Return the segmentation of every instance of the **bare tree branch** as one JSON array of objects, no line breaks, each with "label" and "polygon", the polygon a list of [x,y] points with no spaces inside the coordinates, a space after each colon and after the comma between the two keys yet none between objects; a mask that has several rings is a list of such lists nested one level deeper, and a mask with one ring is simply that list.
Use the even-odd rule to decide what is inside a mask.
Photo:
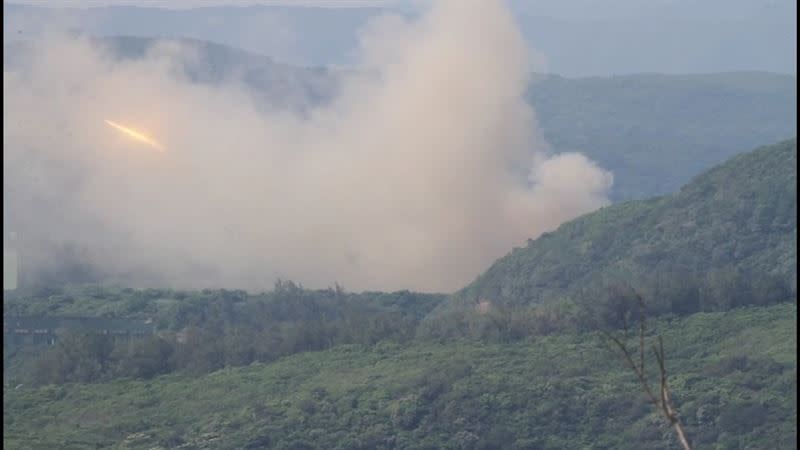
[{"label": "bare tree branch", "polygon": [[684,428],[672,403],[669,392],[662,336],[657,337],[657,346],[653,345],[653,352],[657,360],[659,372],[659,396],[656,396],[647,378],[645,371],[645,339],[646,325],[645,304],[639,293],[634,293],[638,305],[639,315],[639,340],[639,364],[637,365],[627,344],[629,337],[629,328],[625,313],[623,316],[623,339],[606,331],[601,332],[620,352],[626,365],[633,371],[651,403],[661,412],[673,428],[683,450],[692,450]]},{"label": "bare tree branch", "polygon": [[664,414],[674,428],[680,443],[685,450],[692,450],[682,424],[676,411],[673,406],[670,398],[667,380],[667,374],[665,364],[665,355],[663,347],[663,339],[658,335],[658,347],[654,349],[659,365],[661,403]]}]

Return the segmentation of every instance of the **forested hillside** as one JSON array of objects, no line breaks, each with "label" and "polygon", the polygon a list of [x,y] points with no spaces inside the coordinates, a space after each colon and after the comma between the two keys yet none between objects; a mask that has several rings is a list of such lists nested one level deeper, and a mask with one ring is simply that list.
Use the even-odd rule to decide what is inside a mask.
[{"label": "forested hillside", "polygon": [[[797,148],[795,139],[745,153],[700,175],[675,194],[649,200],[616,204],[576,219],[512,252],[496,262],[474,282],[453,297],[439,312],[470,309],[479,302],[489,302],[495,309],[541,307],[554,309],[553,314],[570,316],[574,313],[585,313],[603,303],[604,291],[610,284],[632,286],[643,294],[653,312],[683,314],[699,311],[723,310],[747,304],[768,304],[796,297],[797,189]],[[441,332],[439,323],[432,332]]]}]

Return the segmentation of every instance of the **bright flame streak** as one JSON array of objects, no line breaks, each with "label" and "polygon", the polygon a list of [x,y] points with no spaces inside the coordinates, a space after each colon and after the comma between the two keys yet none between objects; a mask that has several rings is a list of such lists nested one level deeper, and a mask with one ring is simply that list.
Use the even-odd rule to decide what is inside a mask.
[{"label": "bright flame streak", "polygon": [[110,120],[105,120],[105,123],[120,131],[128,136],[141,142],[143,142],[160,151],[165,151],[164,147],[158,142],[139,132],[116,123]]}]

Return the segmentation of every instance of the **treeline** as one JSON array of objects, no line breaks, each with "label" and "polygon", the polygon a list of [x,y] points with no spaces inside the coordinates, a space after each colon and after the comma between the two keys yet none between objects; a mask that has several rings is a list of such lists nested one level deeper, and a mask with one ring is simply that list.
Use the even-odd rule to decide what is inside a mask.
[{"label": "treeline", "polygon": [[[605,349],[595,333],[577,335],[555,334],[512,344],[495,344],[474,340],[450,340],[443,344],[419,340],[403,345],[381,343],[370,348],[347,346],[285,358],[273,363],[218,371],[212,375],[192,378],[175,374],[143,382],[123,380],[86,386],[69,385],[14,389],[15,383],[4,390],[4,444],[9,448],[65,448],[69,447],[112,448],[123,443],[127,448],[304,449],[513,449],[559,449],[588,448],[651,450],[679,448],[671,431],[644,398],[635,378],[617,356]],[[746,308],[673,320],[653,319],[648,328],[665,339],[673,399],[696,449],[796,449],[797,419],[796,304]],[[79,439],[86,444],[71,444]]]},{"label": "treeline", "polygon": [[[648,277],[642,276],[636,284],[601,280],[578,294],[535,306],[508,306],[481,299],[436,311],[437,306],[444,304],[444,296],[405,292],[352,294],[338,287],[325,290],[308,290],[291,282],[279,281],[270,293],[249,296],[245,291],[206,291],[191,293],[123,290],[124,298],[117,307],[129,317],[153,316],[159,332],[150,337],[128,341],[116,341],[109,336],[72,331],[61,336],[56,345],[37,356],[27,367],[28,378],[39,384],[58,384],[68,382],[90,382],[118,377],[147,378],[177,371],[194,374],[204,374],[226,367],[244,366],[256,362],[267,362],[296,353],[322,350],[345,344],[371,346],[381,342],[407,343],[412,340],[478,339],[490,342],[510,342],[561,332],[583,332],[601,329],[620,329],[638,312],[635,295],[644,297],[648,316],[683,316],[698,312],[725,311],[747,305],[763,306],[791,300],[796,296],[794,288],[783,278],[767,274],[746,273],[733,267],[698,274],[677,270],[666,270]],[[93,293],[95,302],[114,301],[101,289]]]},{"label": "treeline", "polygon": [[[149,337],[130,340],[116,340],[112,336],[73,330],[63,333],[54,345],[34,358],[27,368],[25,377],[39,384],[58,384],[68,382],[90,382],[119,377],[147,378],[176,371],[201,374],[227,367],[248,365],[254,362],[269,362],[281,357],[301,352],[323,350],[337,345],[350,344],[369,346],[379,342],[406,342],[414,338],[417,326],[422,318],[444,299],[442,295],[420,294],[408,292],[350,294],[338,287],[326,290],[307,290],[291,282],[279,281],[271,293],[251,296],[242,291],[204,291],[195,295],[181,295],[168,307],[158,308],[157,301],[134,296],[123,302],[132,316],[149,309],[156,317],[159,332]],[[15,351],[7,344],[3,350],[7,355]]]},{"label": "treeline", "polygon": [[420,324],[418,335],[425,338],[448,339],[468,337],[500,342],[506,342],[564,331],[575,332],[622,328],[632,315],[638,313],[636,294],[645,300],[647,316],[684,316],[699,312],[721,312],[744,306],[763,306],[796,300],[796,287],[784,277],[761,272],[748,272],[732,265],[700,273],[671,268],[639,276],[633,281],[626,277],[596,280],[577,293],[531,306],[524,303],[518,304],[493,303],[490,298],[463,299],[455,306],[449,305],[434,313]]}]

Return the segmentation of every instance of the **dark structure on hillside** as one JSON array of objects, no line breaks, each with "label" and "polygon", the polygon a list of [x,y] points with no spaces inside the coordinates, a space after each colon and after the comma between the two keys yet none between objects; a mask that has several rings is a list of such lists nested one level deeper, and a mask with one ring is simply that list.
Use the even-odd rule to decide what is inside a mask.
[{"label": "dark structure on hillside", "polygon": [[61,333],[67,331],[90,332],[107,335],[120,339],[127,339],[146,336],[155,333],[155,325],[150,321],[140,321],[91,317],[58,317],[4,316],[4,342],[15,344],[54,344]]}]

